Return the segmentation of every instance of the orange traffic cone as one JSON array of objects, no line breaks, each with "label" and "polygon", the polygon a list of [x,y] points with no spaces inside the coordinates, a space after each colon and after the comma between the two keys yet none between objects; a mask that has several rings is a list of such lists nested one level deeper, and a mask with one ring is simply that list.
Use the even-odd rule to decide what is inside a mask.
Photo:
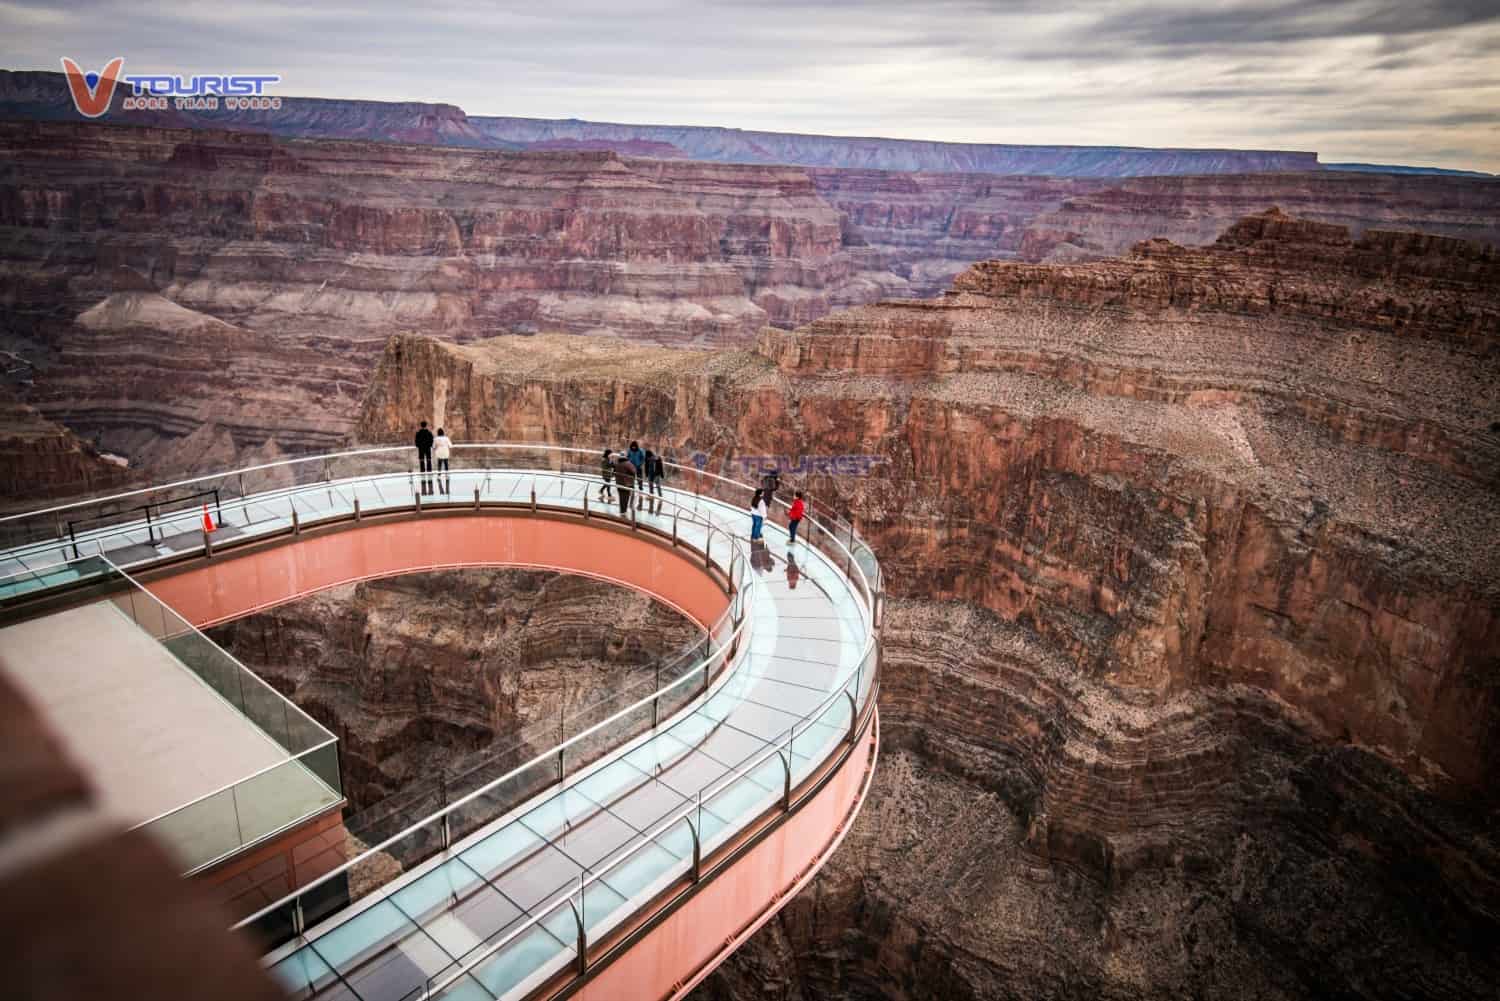
[{"label": "orange traffic cone", "polygon": [[216,527],[210,515],[206,503],[203,506],[203,523],[202,528],[205,533],[211,533],[215,531]]}]

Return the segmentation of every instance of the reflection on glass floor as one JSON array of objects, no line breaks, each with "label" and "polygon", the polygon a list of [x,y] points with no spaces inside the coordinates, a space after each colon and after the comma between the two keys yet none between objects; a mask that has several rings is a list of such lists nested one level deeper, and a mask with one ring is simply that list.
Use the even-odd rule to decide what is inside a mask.
[{"label": "reflection on glass floor", "polygon": [[[845,576],[820,553],[799,546],[789,587],[783,537],[772,527],[769,558],[760,563],[749,652],[714,694],[685,715],[499,826],[482,832],[397,883],[395,889],[310,932],[302,945],[276,961],[272,971],[295,998],[355,998],[373,1001],[419,998],[441,985],[443,998],[495,999],[530,987],[576,957],[578,919],[591,939],[608,931],[661,889],[690,871],[693,834],[684,822],[645,837],[654,825],[687,809],[705,855],[782,797],[786,777],[780,758],[774,755],[727,784],[723,779],[776,745],[785,744],[794,724],[790,766],[793,785],[812,772],[848,732],[850,710],[842,699],[813,725],[799,722],[853,675],[863,648],[864,620]],[[585,892],[577,920],[568,902],[582,881],[598,875]],[[533,919],[540,919],[491,955],[484,954]],[[725,506],[714,520],[743,517]]]}]

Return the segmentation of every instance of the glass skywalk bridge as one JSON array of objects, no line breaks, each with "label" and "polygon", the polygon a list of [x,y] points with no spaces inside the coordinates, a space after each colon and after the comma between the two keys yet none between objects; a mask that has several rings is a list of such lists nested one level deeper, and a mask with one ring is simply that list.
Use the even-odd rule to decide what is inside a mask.
[{"label": "glass skywalk bridge", "polygon": [[[89,556],[137,567],[214,554],[226,560],[240,544],[382,513],[509,509],[586,514],[699,553],[729,582],[730,607],[710,628],[707,658],[478,791],[362,852],[336,870],[241,922],[270,939],[294,936],[267,960],[294,997],[376,998],[517,998],[561,977],[582,975],[606,946],[638,927],[665,893],[713,875],[715,864],[779,811],[787,812],[869,724],[877,671],[875,639],[880,589],[878,562],[848,527],[804,521],[802,543],[790,548],[780,527],[768,524],[766,547],[747,544],[749,487],[690,469],[672,468],[665,498],[638,497],[629,516],[598,498],[597,453],[526,446],[460,446],[449,474],[415,474],[410,449],[369,450],[269,466],[138,492],[118,502],[121,512],[146,510],[151,519],[90,511],[91,525],[58,530],[68,509],[40,513],[55,529],[12,523],[12,548],[0,557],[10,571],[0,598],[87,583]],[[199,506],[172,512],[172,491],[200,496],[216,490],[213,514],[221,529],[205,539]],[[343,885],[330,909],[326,890]]]}]

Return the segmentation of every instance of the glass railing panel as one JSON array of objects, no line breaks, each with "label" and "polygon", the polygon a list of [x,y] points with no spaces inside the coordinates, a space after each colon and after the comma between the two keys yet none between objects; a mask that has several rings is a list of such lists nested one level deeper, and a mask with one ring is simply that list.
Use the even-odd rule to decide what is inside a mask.
[{"label": "glass railing panel", "polygon": [[565,757],[568,774],[574,774],[635,737],[651,729],[653,722],[653,710],[650,704],[625,709],[583,736],[565,750]]},{"label": "glass railing panel", "polygon": [[704,855],[714,850],[751,819],[778,803],[784,793],[785,769],[780,756],[773,754],[768,758],[750,765],[744,772],[703,798],[702,807],[703,828],[700,834]]},{"label": "glass railing panel", "polygon": [[590,937],[606,932],[623,916],[691,871],[691,836],[684,830],[673,842],[687,851],[675,851],[661,840],[649,840],[639,843],[600,871],[600,879],[632,906],[624,909],[624,915],[617,912],[600,916],[596,925],[591,920]]},{"label": "glass railing panel", "polygon": [[231,788],[239,822],[242,844],[248,844],[322,812],[338,803],[341,797],[299,758],[294,758],[239,783]]},{"label": "glass railing panel", "polygon": [[144,829],[168,847],[185,873],[238,850],[246,842],[235,800],[235,789],[230,787],[196,801],[144,825]]}]

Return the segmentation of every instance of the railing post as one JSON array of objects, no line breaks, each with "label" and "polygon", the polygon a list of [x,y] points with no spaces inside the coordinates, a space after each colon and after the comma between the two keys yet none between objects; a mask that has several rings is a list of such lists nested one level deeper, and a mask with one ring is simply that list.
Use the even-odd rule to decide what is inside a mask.
[{"label": "railing post", "polygon": [[652,728],[657,729],[659,722],[659,695],[653,698],[652,706],[653,710],[653,717]]},{"label": "railing post", "polygon": [[292,918],[292,922],[295,935],[299,936],[303,935],[305,928],[305,915],[302,903],[302,899],[300,895],[294,899]]},{"label": "railing post", "polygon": [[450,813],[444,812],[442,819],[442,846],[445,851],[451,847],[451,838]]},{"label": "railing post", "polygon": [[[578,976],[584,976],[587,971],[587,943],[585,926],[579,907],[574,905],[570,895],[569,902],[577,927]],[[580,886],[580,906],[583,906],[583,890]],[[583,878],[580,874],[580,885]]]},{"label": "railing post", "polygon": [[566,747],[560,747],[558,752],[559,768],[559,782],[563,781],[566,776],[566,762],[565,757],[566,751]]},{"label": "railing post", "polygon": [[291,503],[291,511],[292,535],[300,534],[301,530],[300,522],[300,518],[294,503]]},{"label": "railing post", "polygon": [[693,844],[691,878],[694,883],[700,882],[701,876],[701,846],[697,828],[690,817],[685,815],[684,819],[689,826]]},{"label": "railing post", "polygon": [[479,511],[481,507],[481,499],[480,501],[481,493],[480,489],[477,485],[474,489],[474,510]]},{"label": "railing post", "polygon": [[211,558],[213,554],[212,534],[204,530],[202,533],[203,537],[204,552],[205,558]]},{"label": "railing post", "polygon": [[583,493],[583,500],[584,516],[585,520],[589,520],[590,516],[589,493],[588,489],[586,488]]},{"label": "railing post", "polygon": [[532,514],[535,514],[537,510],[537,500],[535,478],[533,478],[530,494],[530,502]]},{"label": "railing post", "polygon": [[637,516],[638,504],[633,502],[630,507],[631,526],[633,530],[638,528]]},{"label": "railing post", "polygon": [[678,512],[674,506],[672,529],[672,544],[675,549],[678,545]]},{"label": "railing post", "polygon": [[705,542],[704,559],[704,565],[706,569],[711,566],[711,546],[713,535],[713,528],[710,526]]},{"label": "railing post", "polygon": [[415,509],[418,514],[422,513],[422,500],[420,491],[414,491],[414,495]]},{"label": "railing post", "polygon": [[353,517],[356,522],[358,522],[362,520],[361,502],[358,496],[356,496],[353,501]]},{"label": "railing post", "polygon": [[778,751],[778,757],[783,765],[784,771],[784,787],[782,805],[784,811],[790,811],[791,779],[791,765],[789,760],[790,740],[788,742],[788,754],[784,755],[781,751]]},{"label": "railing post", "polygon": [[[851,746],[856,742],[856,726],[858,717],[856,701],[854,695],[848,692],[843,693],[849,701],[850,711],[850,720],[847,737],[847,741]],[[859,683],[856,679],[856,691]]]}]

